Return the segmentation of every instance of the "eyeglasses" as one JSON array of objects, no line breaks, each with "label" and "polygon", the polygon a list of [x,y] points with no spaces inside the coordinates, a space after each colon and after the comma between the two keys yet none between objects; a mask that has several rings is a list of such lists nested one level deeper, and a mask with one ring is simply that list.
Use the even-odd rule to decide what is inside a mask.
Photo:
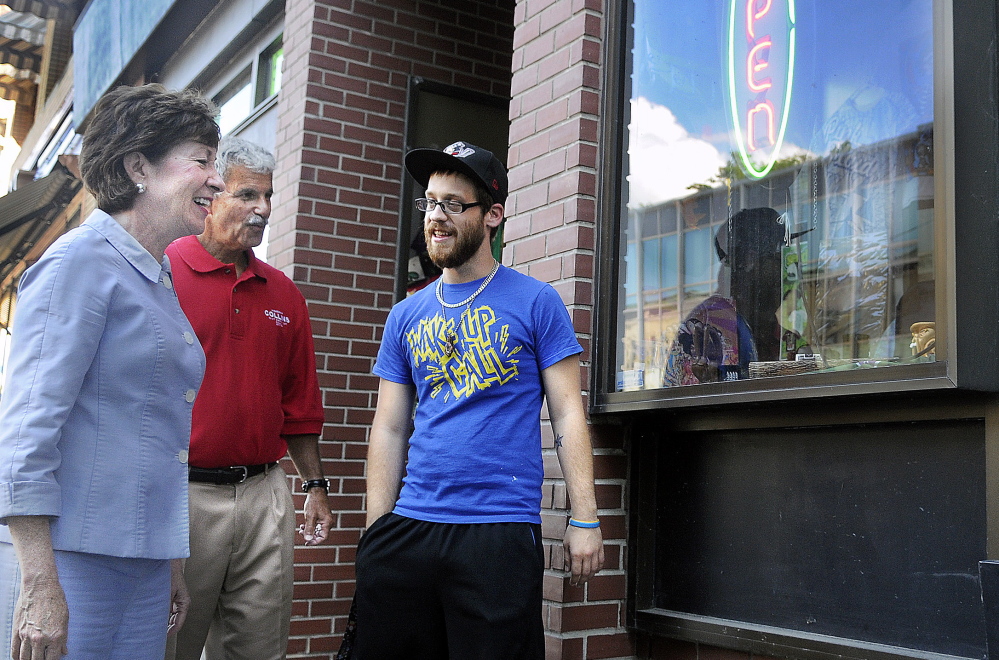
[{"label": "eyeglasses", "polygon": [[426,213],[431,213],[438,205],[446,214],[453,215],[461,214],[469,208],[486,205],[481,202],[477,202],[465,204],[453,199],[440,201],[426,198],[417,198],[415,201],[416,208],[420,211]]}]

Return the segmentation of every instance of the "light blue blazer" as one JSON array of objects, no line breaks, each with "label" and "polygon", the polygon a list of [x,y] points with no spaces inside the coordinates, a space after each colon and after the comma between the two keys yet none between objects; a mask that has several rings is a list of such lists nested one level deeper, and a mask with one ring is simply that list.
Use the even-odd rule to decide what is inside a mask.
[{"label": "light blue blazer", "polygon": [[[205,370],[205,355],[174,294],[168,259],[162,265],[110,216],[98,209],[83,224],[57,240],[21,278],[12,334],[9,365],[0,405],[0,520],[17,515],[50,515],[54,549],[115,556],[161,559],[189,556],[187,448],[189,443],[193,402]],[[0,540],[9,540],[8,529],[2,526]]]}]

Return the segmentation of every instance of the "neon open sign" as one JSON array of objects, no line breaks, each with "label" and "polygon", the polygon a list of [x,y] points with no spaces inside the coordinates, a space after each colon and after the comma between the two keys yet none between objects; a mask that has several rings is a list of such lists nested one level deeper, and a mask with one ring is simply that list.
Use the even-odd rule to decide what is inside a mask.
[{"label": "neon open sign", "polygon": [[731,112],[738,150],[745,171],[752,177],[761,178],[771,170],[778,157],[785,133],[790,106],[795,54],[795,13],[794,0],[731,0],[729,22],[728,75]]}]

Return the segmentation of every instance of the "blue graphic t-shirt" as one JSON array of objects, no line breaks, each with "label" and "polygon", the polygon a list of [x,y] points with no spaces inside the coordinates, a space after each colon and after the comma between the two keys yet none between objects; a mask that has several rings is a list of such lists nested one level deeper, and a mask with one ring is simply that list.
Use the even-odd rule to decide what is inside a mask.
[{"label": "blue graphic t-shirt", "polygon": [[[394,306],[388,318],[374,373],[383,379],[415,386],[418,400],[405,477],[395,513],[415,519],[444,523],[540,522],[540,503],[543,474],[540,446],[540,412],[543,395],[541,371],[563,359],[582,352],[563,301],[551,286],[501,266],[494,279],[467,307],[441,308],[433,284]],[[445,302],[454,303],[466,299],[482,284],[482,280],[442,287]],[[448,337],[458,337],[453,351],[448,352]]]}]

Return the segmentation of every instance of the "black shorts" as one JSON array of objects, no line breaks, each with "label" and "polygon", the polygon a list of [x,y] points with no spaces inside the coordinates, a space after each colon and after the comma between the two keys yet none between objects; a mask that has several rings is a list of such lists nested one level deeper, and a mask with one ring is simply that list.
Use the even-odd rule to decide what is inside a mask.
[{"label": "black shorts", "polygon": [[389,513],[375,521],[359,542],[356,563],[357,634],[352,658],[356,660],[541,660],[545,659],[542,608],[543,553],[540,526],[527,523],[450,524],[419,521]]}]

